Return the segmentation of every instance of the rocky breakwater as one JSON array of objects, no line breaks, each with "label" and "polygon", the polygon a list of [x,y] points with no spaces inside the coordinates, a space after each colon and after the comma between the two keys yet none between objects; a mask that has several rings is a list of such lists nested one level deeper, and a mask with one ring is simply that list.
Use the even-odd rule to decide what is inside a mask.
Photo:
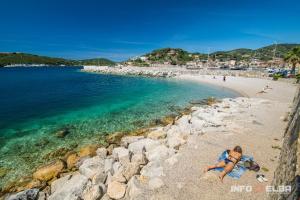
[{"label": "rocky breakwater", "polygon": [[168,68],[148,67],[137,67],[133,66],[127,67],[118,67],[98,66],[84,66],[83,71],[89,72],[93,72],[105,74],[125,75],[139,76],[156,77],[173,77],[179,74],[184,69],[176,68]]},{"label": "rocky breakwater", "polygon": [[[217,127],[221,128],[226,126],[225,120],[247,108],[251,105],[269,103],[265,100],[243,98],[237,98],[235,99],[225,99],[220,102],[210,103],[210,105],[202,106],[195,104],[192,108],[192,113],[186,114],[164,126],[160,126],[152,128],[142,135],[117,137],[119,134],[110,136],[110,144],[107,148],[94,146],[87,147],[83,149],[78,153],[69,153],[67,159],[63,160],[59,160],[38,169],[33,175],[33,181],[28,189],[18,193],[8,195],[5,199],[12,200],[16,199],[51,200],[76,200],[81,199],[88,200],[131,199],[145,199],[159,188],[166,187],[163,178],[165,176],[164,165],[172,166],[177,164],[180,153],[180,147],[188,142],[188,138],[192,135],[197,135],[201,136],[203,132],[211,129]],[[74,165],[78,170],[74,171],[70,170],[66,172],[67,167],[72,169]]]},{"label": "rocky breakwater", "polygon": [[202,68],[196,69],[187,69],[186,66],[176,67],[169,66],[163,67],[148,67],[126,66],[119,67],[99,66],[84,66],[83,71],[88,72],[92,72],[105,74],[126,75],[138,76],[155,77],[173,77],[181,75],[200,75],[223,76],[238,76],[242,77],[261,78],[268,78],[268,73],[261,71],[233,70],[211,69],[206,69]]}]

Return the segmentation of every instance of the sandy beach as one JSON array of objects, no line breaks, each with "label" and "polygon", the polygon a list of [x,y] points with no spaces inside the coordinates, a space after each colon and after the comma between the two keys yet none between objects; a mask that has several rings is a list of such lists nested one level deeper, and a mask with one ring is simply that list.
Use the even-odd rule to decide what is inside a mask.
[{"label": "sandy beach", "polygon": [[[182,200],[189,199],[193,200],[204,199],[267,199],[266,186],[271,185],[273,174],[277,165],[284,130],[287,124],[286,120],[298,85],[287,82],[256,78],[230,77],[224,83],[221,76],[189,75],[181,75],[174,77],[179,80],[187,80],[210,84],[234,90],[240,93],[241,97],[223,99],[211,105],[202,106],[196,105],[191,108],[191,112],[169,122],[167,126],[154,127],[138,136],[124,136],[117,145],[111,145],[106,148],[89,148],[83,151],[85,156],[81,157],[81,152],[69,155],[64,162],[73,164],[77,162],[75,172],[62,173],[65,167],[60,168],[61,163],[56,163],[39,169],[32,176],[40,182],[46,181],[48,186],[35,191],[37,195],[41,196],[45,199],[57,200],[62,199],[140,199]],[[236,145],[240,145],[245,155],[252,156],[261,168],[258,174],[264,174],[269,182],[259,183],[256,179],[256,173],[248,170],[239,180],[226,176],[222,184],[218,177],[219,172],[213,171],[203,172],[206,166],[216,163],[218,157],[225,149],[231,149]],[[232,186],[247,186],[252,191],[232,192]]]},{"label": "sandy beach", "polygon": [[[285,82],[277,82],[265,79],[234,77],[227,77],[226,83],[222,81],[223,76],[216,76],[215,79],[211,76],[202,76],[182,75],[177,78],[181,79],[197,81],[207,83],[236,90],[245,96],[244,100],[247,105],[240,104],[239,111],[231,113],[230,118],[224,119],[225,127],[215,127],[205,131],[200,135],[190,137],[185,145],[179,150],[178,163],[172,166],[166,166],[166,175],[163,179],[167,187],[161,188],[158,193],[153,193],[153,199],[241,199],[267,199],[266,186],[271,185],[273,174],[277,164],[282,138],[286,124],[283,119],[286,117],[293,100],[296,90],[296,86]],[[253,156],[262,168],[259,173],[263,174],[268,178],[268,182],[264,183],[259,183],[255,178],[257,173],[248,170],[240,179],[236,180],[229,177],[225,178],[223,183],[220,182],[217,176],[219,172],[211,171],[207,173],[203,173],[203,169],[209,164],[215,163],[220,153],[226,149],[232,148],[236,145],[241,145],[246,155]],[[245,186],[251,186],[252,192],[231,192],[231,187],[236,185]],[[271,89],[264,90],[267,93],[259,93],[267,84]],[[256,103],[262,101],[264,103]]]}]

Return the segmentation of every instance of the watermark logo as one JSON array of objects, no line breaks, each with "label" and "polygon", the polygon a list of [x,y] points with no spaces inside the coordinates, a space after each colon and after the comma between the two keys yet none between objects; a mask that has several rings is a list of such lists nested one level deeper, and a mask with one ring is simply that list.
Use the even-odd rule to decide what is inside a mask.
[{"label": "watermark logo", "polygon": [[269,193],[291,193],[292,189],[293,188],[289,185],[279,185],[278,187],[272,186],[266,186],[266,192]]},{"label": "watermark logo", "polygon": [[293,188],[289,185],[280,185],[276,187],[274,186],[268,186],[270,185],[265,186],[261,185],[257,185],[253,187],[252,185],[232,185],[230,189],[230,192],[253,192],[251,191],[258,192],[275,193],[291,193],[292,189]]},{"label": "watermark logo", "polygon": [[252,186],[248,185],[235,185],[231,186],[231,192],[252,192]]}]

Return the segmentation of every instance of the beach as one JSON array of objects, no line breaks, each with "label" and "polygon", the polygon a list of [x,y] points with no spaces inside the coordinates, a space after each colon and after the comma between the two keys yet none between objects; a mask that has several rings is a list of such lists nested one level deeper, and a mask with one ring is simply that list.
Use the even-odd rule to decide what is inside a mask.
[{"label": "beach", "polygon": [[[171,166],[166,166],[166,175],[163,179],[167,187],[160,189],[158,193],[153,194],[155,199],[215,199],[219,198],[226,199],[267,199],[266,186],[271,185],[273,175],[277,165],[284,131],[286,127],[285,119],[289,110],[296,91],[296,86],[288,83],[271,81],[272,80],[237,77],[228,77],[225,83],[222,76],[216,76],[216,80],[211,76],[181,76],[180,79],[186,79],[203,82],[233,89],[246,96],[244,99],[245,103],[241,103],[238,107],[239,111],[233,112],[228,119],[224,119],[227,127],[216,127],[203,132],[200,136],[192,136],[180,150],[177,164]],[[207,165],[214,164],[220,153],[226,149],[232,148],[236,145],[240,145],[243,149],[245,154],[253,156],[255,161],[259,163],[261,169],[259,173],[251,172],[246,172],[240,179],[236,180],[229,177],[225,178],[223,183],[220,182],[217,176],[219,172],[214,172],[202,173]],[[251,186],[251,191],[246,192],[246,188],[240,192],[231,192],[232,186]],[[256,174],[263,174],[268,178],[268,182],[264,183],[260,183],[255,179]],[[264,91],[267,93],[259,93],[267,84],[271,89]]]},{"label": "beach", "polygon": [[[35,190],[36,194],[52,200],[65,198],[70,199],[82,198],[87,199],[181,199],[266,199],[268,195],[265,191],[265,187],[271,184],[274,172],[277,165],[284,130],[287,124],[287,118],[297,87],[293,83],[265,79],[238,77],[228,77],[225,83],[222,76],[184,75],[174,76],[174,79],[194,81],[224,87],[240,93],[242,97],[221,99],[217,101],[209,101],[207,105],[194,105],[189,112],[169,121],[168,125],[153,127],[137,135],[120,137],[110,136],[113,140],[107,148],[89,148],[89,153],[83,156],[78,153],[73,154],[77,161],[75,172],[62,173],[65,167],[60,167],[59,163],[38,169],[34,174],[34,178],[40,182],[47,182],[47,186],[41,187],[40,191]],[[254,160],[261,166],[260,172],[267,177],[268,182],[260,183],[256,180],[256,172],[248,171],[238,180],[225,176],[224,183],[220,182],[217,171],[202,172],[206,166],[216,163],[219,156],[225,149],[231,149],[236,145],[240,145],[245,155],[253,156]],[[233,192],[231,186],[250,186],[251,191]]]}]

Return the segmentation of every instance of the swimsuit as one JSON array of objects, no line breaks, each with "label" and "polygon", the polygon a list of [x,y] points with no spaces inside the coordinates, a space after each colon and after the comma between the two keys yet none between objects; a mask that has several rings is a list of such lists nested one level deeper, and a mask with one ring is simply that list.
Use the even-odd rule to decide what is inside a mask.
[{"label": "swimsuit", "polygon": [[225,160],[225,164],[229,164],[227,163],[231,162],[233,163],[233,161],[227,158],[225,158],[224,162]]}]

